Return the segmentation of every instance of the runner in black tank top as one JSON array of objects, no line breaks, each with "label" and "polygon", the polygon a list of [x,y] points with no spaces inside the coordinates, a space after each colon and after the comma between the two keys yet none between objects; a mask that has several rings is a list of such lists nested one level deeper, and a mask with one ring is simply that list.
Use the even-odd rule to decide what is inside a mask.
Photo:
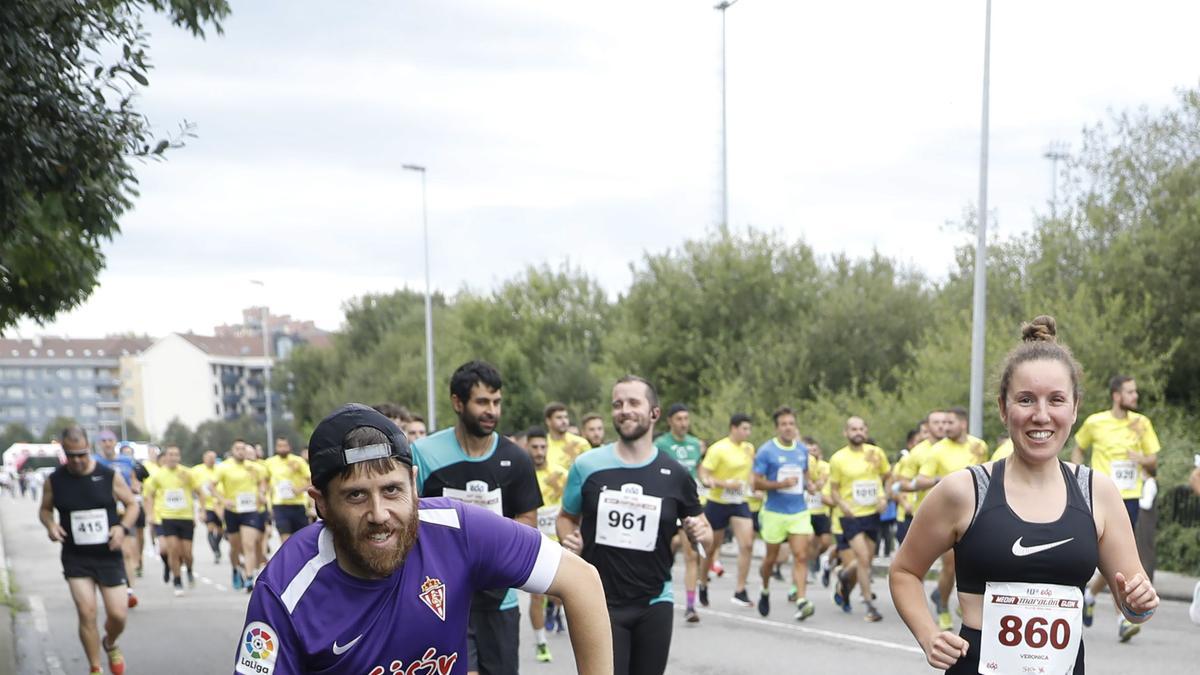
[{"label": "runner in black tank top", "polygon": [[[65,464],[57,468],[45,485],[39,517],[51,541],[63,544],[62,561],[64,573],[79,616],[79,634],[92,673],[102,673],[101,648],[107,653],[109,669],[113,675],[123,675],[125,668],[124,656],[115,643],[124,630],[127,612],[126,583],[122,543],[137,518],[139,510],[133,494],[119,473],[97,463],[90,453],[86,432],[77,425],[62,430],[60,441],[66,460]],[[106,634],[102,642],[97,629],[97,589],[104,601]],[[119,500],[125,508],[122,518],[118,519],[116,505]]]},{"label": "runner in black tank top", "polygon": [[[955,545],[958,590],[963,593],[985,594],[987,582],[1015,582],[1064,585],[1078,588],[1081,594],[1098,563],[1099,551],[1091,501],[1092,475],[1088,467],[1076,466],[1073,473],[1062,461],[1058,462],[1066,488],[1066,504],[1060,517],[1051,522],[1029,522],[1022,519],[1008,505],[1004,488],[1006,459],[992,464],[990,473],[985,465],[970,467],[976,495],[976,510],[969,528]],[[970,643],[968,654],[956,662],[947,673],[979,673],[981,631],[963,624],[959,634]],[[1084,649],[1080,642],[1073,673],[1083,675]]]},{"label": "runner in black tank top", "polygon": [[[1159,600],[1141,565],[1120,493],[1109,477],[1065,466],[1058,458],[1070,436],[1082,394],[1080,368],[1068,350],[1056,342],[1054,319],[1043,315],[1022,328],[1023,342],[1009,353],[1002,370],[997,401],[1000,415],[1014,444],[1014,455],[1002,461],[952,473],[930,491],[890,569],[889,582],[897,609],[933,667],[958,673],[1027,673],[1031,667],[1049,673],[1082,673],[1082,587],[1098,565],[1127,620],[1140,624],[1151,617]],[[956,551],[960,606],[964,625],[960,633],[939,629],[926,605],[923,580],[934,561],[951,547]]]}]

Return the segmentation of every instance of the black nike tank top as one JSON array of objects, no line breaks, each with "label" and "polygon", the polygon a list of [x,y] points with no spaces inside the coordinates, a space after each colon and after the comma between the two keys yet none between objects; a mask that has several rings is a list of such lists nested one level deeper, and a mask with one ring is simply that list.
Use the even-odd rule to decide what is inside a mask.
[{"label": "black nike tank top", "polygon": [[[93,472],[86,475],[74,475],[64,466],[59,466],[50,476],[54,506],[58,513],[58,521],[68,535],[63,545],[63,553],[99,555],[105,556],[114,554],[109,550],[107,543],[83,545],[75,543],[75,534],[72,530],[72,512],[89,511],[103,508],[106,518],[105,530],[120,523],[117,513],[116,502],[113,492],[114,471],[96,462]],[[115,555],[121,555],[119,550]]]},{"label": "black nike tank top", "polygon": [[1031,523],[1020,519],[1007,503],[1004,487],[1005,459],[994,463],[991,477],[982,466],[970,466],[975,487],[976,507],[972,521],[964,535],[954,546],[958,589],[963,592],[983,594],[987,582],[1022,582],[1056,584],[1084,588],[1098,565],[1098,539],[1092,511],[1092,474],[1089,468],[1080,466],[1073,475],[1061,460],[1059,466],[1066,488],[1066,506],[1058,520],[1045,523]]}]

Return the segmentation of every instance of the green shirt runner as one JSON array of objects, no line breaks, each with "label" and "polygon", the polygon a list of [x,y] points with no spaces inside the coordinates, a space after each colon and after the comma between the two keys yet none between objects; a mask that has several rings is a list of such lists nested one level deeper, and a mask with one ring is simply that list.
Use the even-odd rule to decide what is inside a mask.
[{"label": "green shirt runner", "polygon": [[689,471],[690,475],[694,478],[702,455],[702,445],[700,439],[688,433],[682,440],[676,439],[671,432],[666,432],[655,439],[654,444],[656,448],[677,461]]}]

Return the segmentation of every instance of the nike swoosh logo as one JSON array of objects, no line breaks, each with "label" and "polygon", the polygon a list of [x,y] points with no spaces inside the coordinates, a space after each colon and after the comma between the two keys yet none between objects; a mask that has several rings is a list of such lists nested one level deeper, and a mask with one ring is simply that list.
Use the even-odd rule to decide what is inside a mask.
[{"label": "nike swoosh logo", "polygon": [[1020,537],[1014,543],[1012,547],[1012,555],[1020,557],[1024,557],[1054,548],[1067,543],[1073,541],[1074,537],[1059,541],[1045,544],[1028,547],[1023,546],[1021,542],[1024,537]]},{"label": "nike swoosh logo", "polygon": [[339,646],[335,641],[333,645],[332,650],[335,655],[341,655],[353,647],[362,638],[361,634],[353,640],[343,646]]}]

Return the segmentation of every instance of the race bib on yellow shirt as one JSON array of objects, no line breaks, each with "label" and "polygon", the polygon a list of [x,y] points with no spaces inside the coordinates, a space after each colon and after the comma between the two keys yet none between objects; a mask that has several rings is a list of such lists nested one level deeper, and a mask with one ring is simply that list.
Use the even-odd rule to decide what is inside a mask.
[{"label": "race bib on yellow shirt", "polygon": [[241,492],[236,494],[235,501],[235,512],[240,514],[243,513],[257,512],[257,494],[253,492]]},{"label": "race bib on yellow shirt", "polygon": [[167,509],[172,510],[183,510],[187,508],[185,493],[183,489],[175,488],[177,489],[169,489],[164,492],[164,503]]},{"label": "race bib on yellow shirt", "polygon": [[877,505],[878,501],[879,483],[874,480],[858,480],[853,482],[852,487],[852,493],[854,502],[861,506],[870,506]]},{"label": "race bib on yellow shirt", "polygon": [[540,507],[537,512],[538,529],[544,534],[551,537],[556,536],[556,521],[562,506],[557,504],[555,505]]},{"label": "race bib on yellow shirt", "polygon": [[1114,460],[1110,464],[1111,477],[1119,490],[1123,492],[1137,489],[1137,474],[1138,468],[1136,463],[1131,460]]}]

